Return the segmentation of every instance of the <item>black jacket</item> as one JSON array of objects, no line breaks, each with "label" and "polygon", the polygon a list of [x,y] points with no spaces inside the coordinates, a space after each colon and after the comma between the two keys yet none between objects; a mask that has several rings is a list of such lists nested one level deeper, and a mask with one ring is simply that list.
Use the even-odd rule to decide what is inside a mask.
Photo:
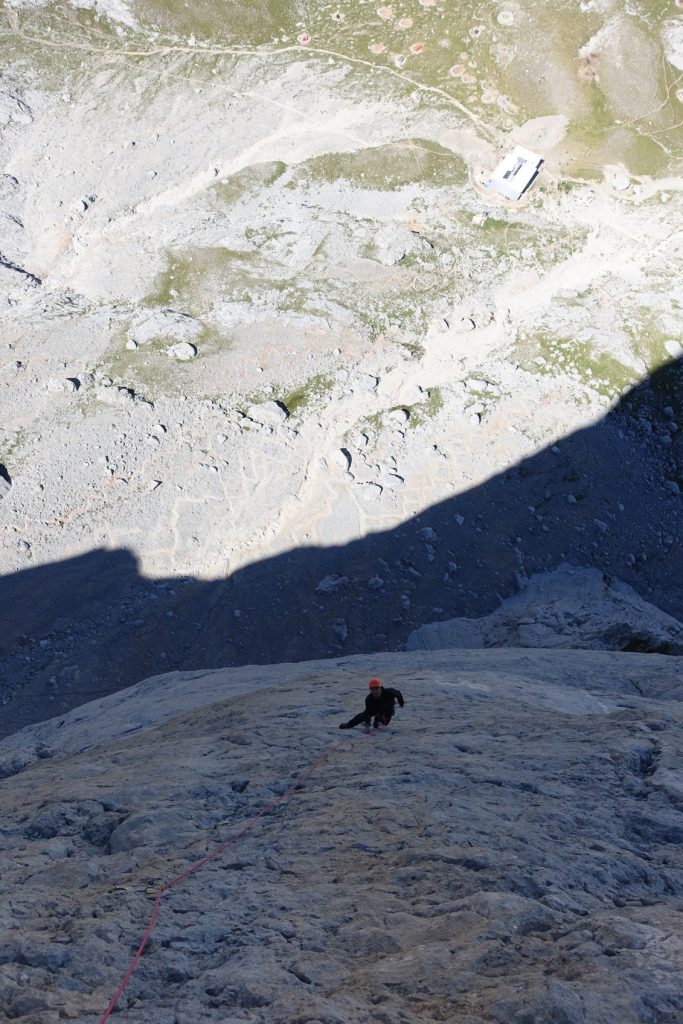
[{"label": "black jacket", "polygon": [[386,687],[382,687],[379,696],[375,697],[372,693],[368,694],[365,700],[365,713],[364,718],[368,723],[374,717],[380,718],[384,715],[392,716],[393,714],[396,701],[402,709],[404,705],[404,699],[400,691],[396,689]]}]

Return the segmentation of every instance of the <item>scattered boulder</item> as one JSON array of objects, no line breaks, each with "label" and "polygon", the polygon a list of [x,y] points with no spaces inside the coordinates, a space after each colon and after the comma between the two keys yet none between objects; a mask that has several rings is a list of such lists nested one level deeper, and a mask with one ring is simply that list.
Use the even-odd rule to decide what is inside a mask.
[{"label": "scattered boulder", "polygon": [[625,168],[621,165],[607,165],[604,169],[605,180],[608,185],[616,191],[623,192],[628,190],[631,186],[631,180]]},{"label": "scattered boulder", "polygon": [[336,592],[349,583],[349,577],[335,574],[329,574],[319,581],[315,592],[328,594]]},{"label": "scattered boulder", "polygon": [[289,417],[289,412],[283,403],[273,400],[263,403],[250,406],[247,411],[248,418],[263,426],[277,427],[284,423]]},{"label": "scattered boulder", "polygon": [[78,391],[80,387],[80,383],[74,378],[54,378],[46,382],[46,388],[49,392],[67,394],[72,394]]},{"label": "scattered boulder", "polygon": [[401,426],[406,424],[410,418],[410,414],[408,410],[404,408],[399,408],[389,411],[387,418],[389,423],[394,426]]},{"label": "scattered boulder", "polygon": [[348,472],[351,469],[352,459],[350,452],[345,448],[335,450],[331,455],[330,459],[344,470]]},{"label": "scattered boulder", "polygon": [[346,621],[342,618],[338,618],[334,620],[333,630],[337,637],[343,642],[348,638],[349,630]]},{"label": "scattered boulder", "polygon": [[192,344],[187,342],[183,342],[169,348],[167,351],[168,356],[182,362],[190,361],[196,357],[198,349]]},{"label": "scattered boulder", "polygon": [[375,374],[359,373],[350,381],[352,391],[357,390],[369,392],[375,391],[379,383],[379,379]]}]

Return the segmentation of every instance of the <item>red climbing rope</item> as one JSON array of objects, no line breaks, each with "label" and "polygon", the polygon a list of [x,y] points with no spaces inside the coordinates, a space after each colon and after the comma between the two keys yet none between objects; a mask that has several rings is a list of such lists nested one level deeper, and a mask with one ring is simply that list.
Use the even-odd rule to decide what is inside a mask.
[{"label": "red climbing rope", "polygon": [[[301,787],[314,771],[324,763],[333,751],[346,741],[342,740],[331,745],[287,790],[247,821],[244,827],[214,851],[162,886],[158,892],[154,904],[144,935],[123,979],[106,1010],[100,1019],[99,1024],[105,1024],[115,1008],[143,952],[151,934],[159,911],[162,895],[178,883],[201,868],[215,858],[253,828],[256,823],[297,789]],[[374,735],[374,731],[360,736]]]}]

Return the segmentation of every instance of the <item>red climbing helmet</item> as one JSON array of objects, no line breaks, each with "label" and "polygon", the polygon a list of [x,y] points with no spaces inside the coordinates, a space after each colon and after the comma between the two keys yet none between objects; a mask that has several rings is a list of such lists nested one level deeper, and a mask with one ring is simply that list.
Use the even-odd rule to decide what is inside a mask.
[{"label": "red climbing helmet", "polygon": [[370,689],[377,688],[382,688],[382,683],[378,678],[374,677],[370,680],[368,685]]}]

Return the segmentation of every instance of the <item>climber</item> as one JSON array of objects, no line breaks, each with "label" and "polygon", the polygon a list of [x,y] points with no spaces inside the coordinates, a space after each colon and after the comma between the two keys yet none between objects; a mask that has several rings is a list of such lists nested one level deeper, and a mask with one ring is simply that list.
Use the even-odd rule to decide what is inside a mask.
[{"label": "climber", "polygon": [[365,710],[348,721],[340,724],[339,729],[345,729],[352,728],[362,723],[368,728],[372,720],[373,728],[377,729],[380,725],[387,726],[393,717],[396,700],[402,709],[405,703],[404,699],[399,690],[385,687],[377,677],[369,680],[369,693],[365,701]]}]

